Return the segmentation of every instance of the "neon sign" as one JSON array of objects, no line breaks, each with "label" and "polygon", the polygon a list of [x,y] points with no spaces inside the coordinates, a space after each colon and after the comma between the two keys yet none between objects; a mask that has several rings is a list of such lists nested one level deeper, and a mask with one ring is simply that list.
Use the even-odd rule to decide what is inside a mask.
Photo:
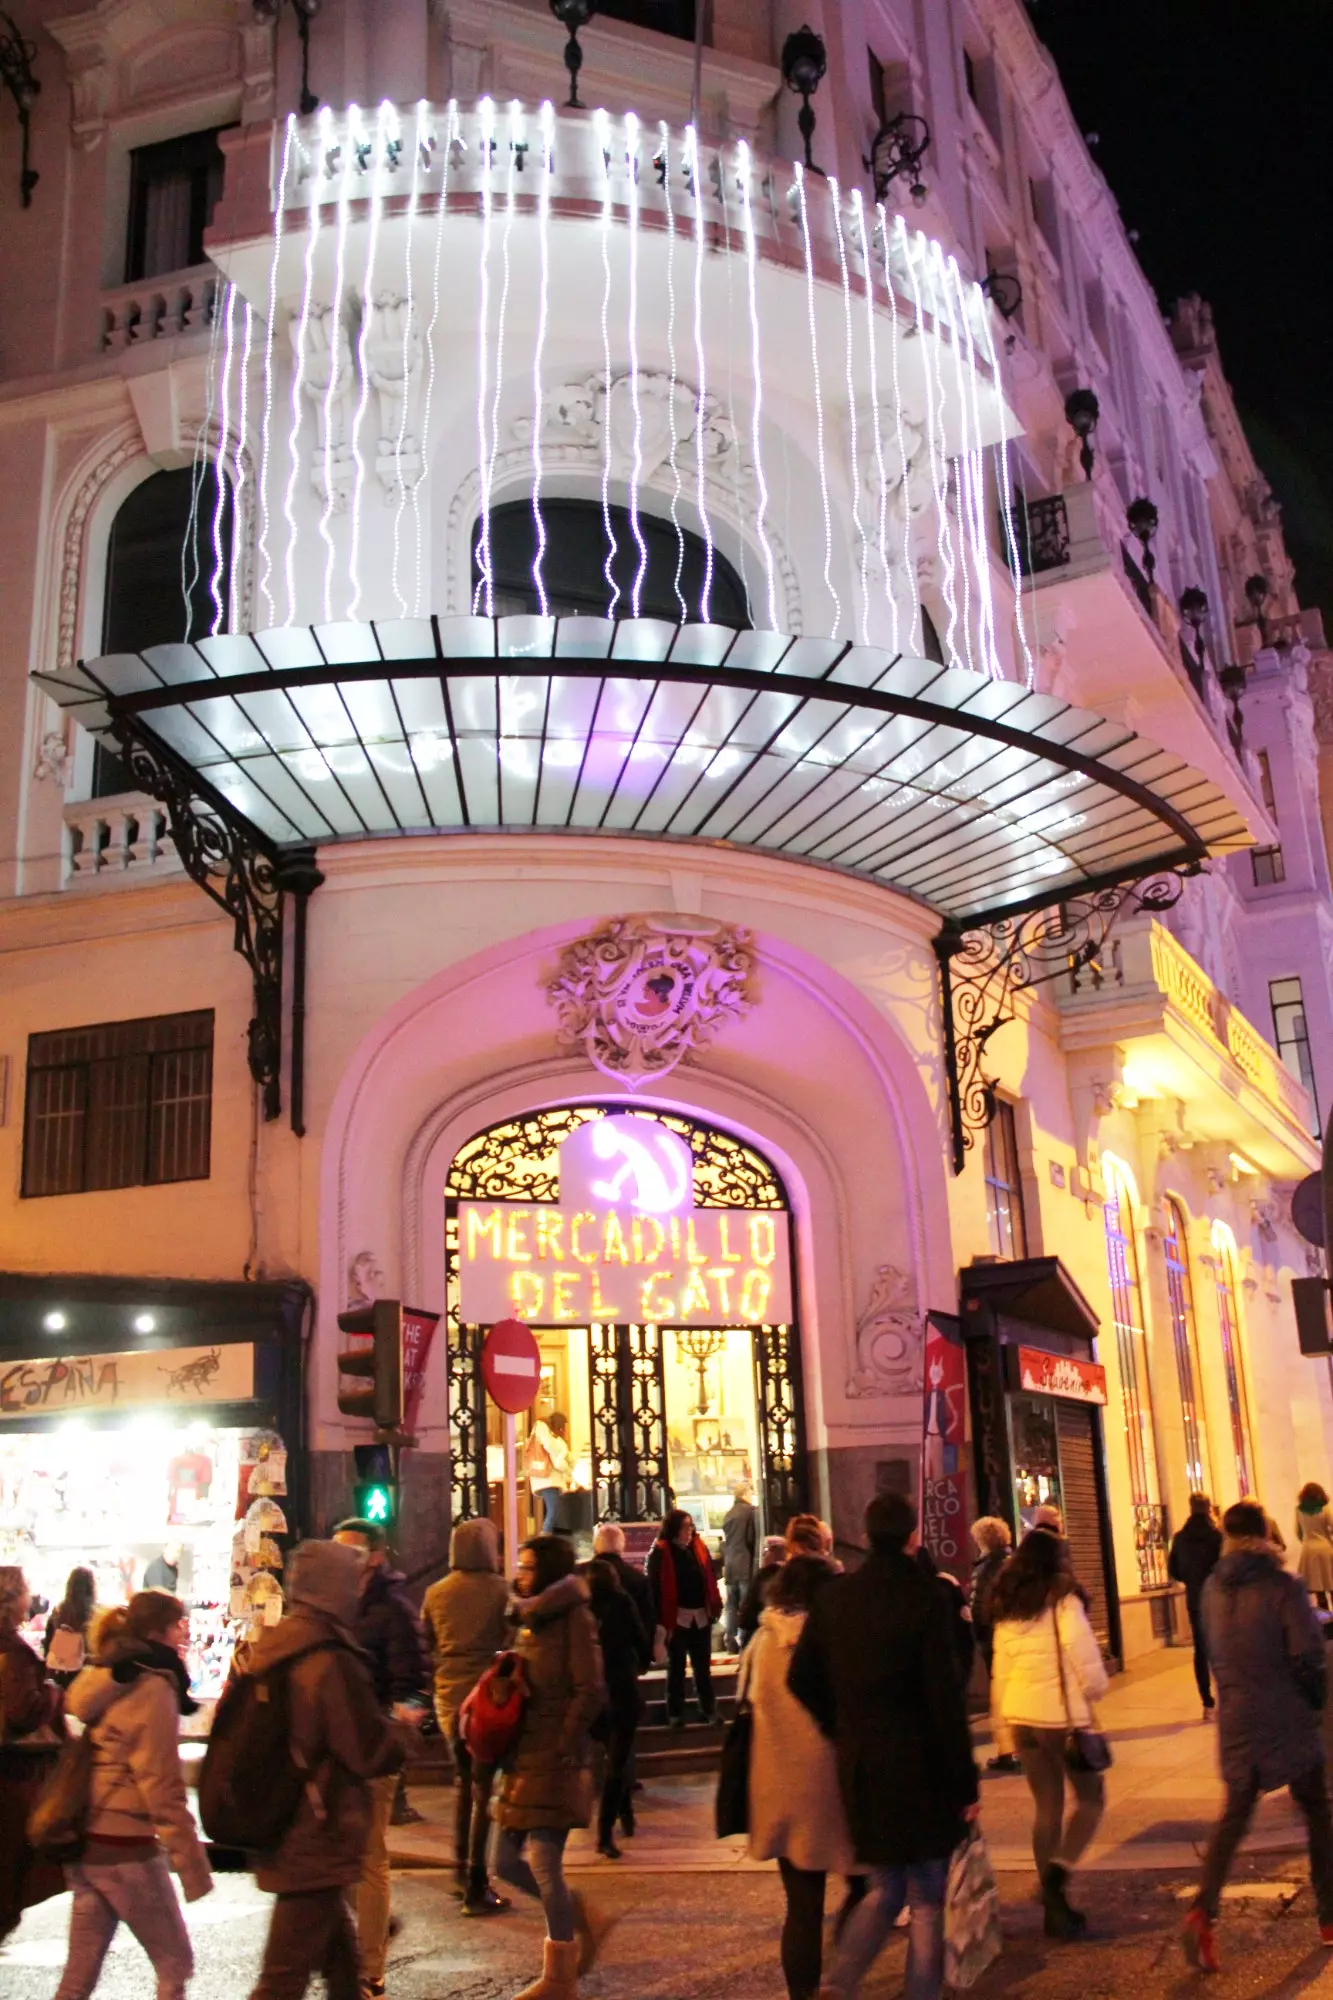
[{"label": "neon sign", "polygon": [[461,1315],[466,1322],[488,1324],[512,1315],[533,1326],[627,1321],[667,1325],[749,1325],[787,1322],[792,1312],[787,1215],[773,1210],[701,1209],[693,1207],[692,1158],[687,1144],[669,1129],[642,1118],[615,1117],[591,1121],[569,1134],[560,1147],[560,1201],[550,1204],[462,1201],[458,1210],[458,1261]]}]

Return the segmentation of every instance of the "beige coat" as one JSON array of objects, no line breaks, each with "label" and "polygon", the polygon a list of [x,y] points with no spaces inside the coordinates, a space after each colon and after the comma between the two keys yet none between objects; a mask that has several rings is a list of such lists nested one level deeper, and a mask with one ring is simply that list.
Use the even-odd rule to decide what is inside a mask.
[{"label": "beige coat", "polygon": [[834,1744],[821,1733],[808,1709],[788,1690],[787,1676],[794,1648],[805,1623],[806,1613],[769,1607],[762,1612],[758,1632],[744,1653],[739,1696],[748,1699],[753,1713],[749,1782],[749,1857],[760,1861],[784,1856],[800,1869],[848,1874],[854,1871],[854,1853],[842,1803]]},{"label": "beige coat", "polygon": [[88,1837],[107,1836],[161,1841],[190,1901],[208,1892],[212,1879],[188,1804],[179,1755],[179,1708],[175,1685],[169,1674],[148,1668],[127,1684],[116,1683],[108,1666],[83,1668],[66,1693],[66,1709],[92,1731],[93,1749]]},{"label": "beige coat", "polygon": [[1295,1524],[1299,1550],[1296,1567],[1299,1575],[1307,1590],[1312,1593],[1333,1593],[1333,1515],[1326,1507],[1313,1515],[1298,1511]]},{"label": "beige coat", "polygon": [[1080,1599],[1071,1593],[1058,1599],[1058,1612],[1049,1606],[1034,1620],[1000,1619],[994,1628],[992,1707],[1008,1724],[1040,1728],[1088,1727],[1093,1722],[1092,1705],[1104,1695],[1109,1684],[1101,1653]]},{"label": "beige coat", "polygon": [[585,1579],[572,1573],[519,1605],[522,1621],[513,1644],[523,1661],[530,1693],[517,1743],[504,1761],[502,1787],[493,1815],[501,1826],[516,1830],[586,1826],[590,1820],[593,1800],[591,1725],[605,1705],[602,1658]]},{"label": "beige coat", "polygon": [[422,1603],[422,1618],[434,1663],[434,1705],[439,1726],[446,1739],[453,1737],[460,1705],[492,1660],[510,1641],[506,1618],[507,1584],[497,1572],[498,1540],[494,1524],[482,1518],[460,1523],[453,1531],[450,1550],[451,1571],[427,1590]]}]

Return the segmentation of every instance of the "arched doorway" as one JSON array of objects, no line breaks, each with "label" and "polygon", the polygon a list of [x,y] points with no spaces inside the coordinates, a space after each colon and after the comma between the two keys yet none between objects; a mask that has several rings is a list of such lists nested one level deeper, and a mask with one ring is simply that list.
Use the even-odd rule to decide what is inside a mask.
[{"label": "arched doorway", "polygon": [[[542,1385],[535,1414],[566,1413],[578,1484],[565,1507],[564,1525],[577,1534],[599,1520],[655,1521],[672,1502],[690,1508],[706,1535],[714,1535],[739,1483],[753,1483],[766,1530],[775,1530],[808,1503],[798,1329],[788,1199],[779,1174],[757,1150],[730,1133],[674,1113],[591,1101],[533,1112],[481,1131],[457,1153],[445,1184],[445,1275],[452,1516],[455,1520],[498,1511],[500,1420],[485,1398],[478,1359],[487,1326],[508,1310],[530,1323],[542,1349]],[[682,1161],[681,1185],[646,1205],[623,1148],[636,1120],[659,1159]],[[577,1143],[581,1159],[595,1146],[610,1178],[575,1184],[573,1134],[597,1126]]]}]

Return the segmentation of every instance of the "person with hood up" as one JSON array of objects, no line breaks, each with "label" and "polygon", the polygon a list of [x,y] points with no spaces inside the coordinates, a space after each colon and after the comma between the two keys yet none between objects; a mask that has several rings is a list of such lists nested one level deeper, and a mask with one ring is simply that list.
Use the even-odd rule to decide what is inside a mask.
[{"label": "person with hood up", "polygon": [[66,1707],[92,1734],[92,1760],[86,1842],[82,1856],[65,1871],[73,1894],[67,1957],[56,2000],[89,2000],[120,1922],[125,1922],[148,1955],[156,1975],[157,2000],[182,2000],[193,1968],[192,1950],[169,1873],[174,1870],[190,1903],[209,1893],[213,1879],[187,1801],[178,1748],[180,1716],[195,1712],[181,1651],[188,1638],[188,1613],[180,1600],[164,1590],[148,1589],[105,1616],[99,1628],[97,1664],[83,1668],[67,1692]]},{"label": "person with hood up", "polygon": [[495,1525],[486,1517],[460,1522],[451,1532],[449,1573],[430,1586],[423,1599],[423,1619],[434,1661],[434,1706],[440,1731],[451,1747],[455,1765],[455,1877],[465,1916],[493,1915],[509,1907],[509,1900],[496,1894],[487,1881],[487,1851],[494,1766],[476,1763],[459,1735],[458,1716],[466,1696],[507,1643],[507,1586],[499,1571],[499,1537]]},{"label": "person with hood up", "polygon": [[1215,1711],[1201,1608],[1202,1591],[1222,1554],[1222,1535],[1215,1522],[1209,1495],[1197,1492],[1189,1496],[1189,1516],[1172,1540],[1168,1560],[1168,1576],[1184,1586],[1186,1608],[1193,1640],[1195,1678],[1203,1709],[1204,1721],[1212,1721]]},{"label": "person with hood up", "polygon": [[502,1783],[493,1814],[500,1829],[493,1861],[498,1878],[541,1901],[547,1927],[542,1976],[522,1990],[515,2000],[577,2000],[579,1974],[592,1968],[599,1939],[590,1913],[566,1884],[562,1858],[570,1829],[590,1823],[593,1799],[591,1727],[605,1704],[602,1658],[585,1579],[574,1572],[574,1550],[563,1538],[543,1535],[530,1539],[519,1552],[512,1615],[518,1626],[514,1647],[522,1663],[528,1694],[521,1730],[504,1763]]},{"label": "person with hood up", "polygon": [[674,1508],[668,1512],[647,1561],[647,1577],[654,1594],[656,1621],[667,1637],[667,1724],[673,1728],[684,1728],[685,1672],[688,1657],[702,1721],[708,1726],[718,1719],[711,1672],[712,1629],[722,1611],[721,1599],[707,1546],[699,1535],[693,1518],[686,1510]]},{"label": "person with hood up", "polygon": [[781,1964],[790,2000],[814,2000],[820,1985],[826,1876],[831,1872],[847,1876],[854,1872],[854,1855],[839,1787],[836,1752],[809,1712],[787,1687],[790,1662],[812,1604],[835,1577],[827,1562],[801,1554],[779,1569],[757,1633],[744,1653],[737,1689],[738,1702],[748,1702],[753,1720],[749,1769],[749,1859],[778,1861],[787,1906],[781,1939]]},{"label": "person with hood up", "polygon": [[21,1628],[30,1613],[30,1595],[24,1572],[16,1566],[0,1565],[0,1941],[17,1925],[25,1908],[63,1891],[61,1868],[37,1859],[25,1836],[28,1814],[55,1761],[63,1728],[61,1691],[38,1656],[21,1636]]},{"label": "person with hood up", "polygon": [[[406,1593],[404,1576],[390,1566],[388,1543],[380,1525],[353,1517],[337,1524],[332,1540],[359,1549],[365,1557],[355,1637],[370,1659],[376,1697],[382,1710],[395,1719],[419,1728],[426,1712],[425,1701],[430,1672],[417,1615]],[[357,1899],[357,1925],[362,1964],[362,1984],[366,2000],[382,2000],[391,1920],[391,1876],[387,1836],[401,1774],[392,1772],[371,1782],[372,1816]]]},{"label": "person with hood up", "polygon": [[594,1557],[585,1570],[591,1594],[591,1607],[597,1626],[607,1692],[607,1708],[601,1726],[605,1729],[606,1765],[598,1818],[598,1852],[608,1859],[622,1858],[614,1837],[616,1821],[629,1815],[628,1828],[634,1827],[629,1797],[629,1775],[640,1714],[639,1676],[651,1666],[652,1642],[613,1565]]},{"label": "person with hood up", "polygon": [[1333,1599],[1333,1514],[1329,1510],[1329,1495],[1318,1483],[1308,1482],[1299,1492],[1295,1528],[1298,1545],[1297,1571],[1306,1589],[1321,1609],[1328,1610]]},{"label": "person with hood up", "polygon": [[[1092,1703],[1105,1694],[1108,1683],[1101,1653],[1056,1532],[1037,1526],[1028,1532],[998,1578],[993,1595],[994,1639],[993,1706],[1009,1727],[1035,1806],[1032,1840],[1048,1936],[1072,1941],[1086,1932],[1086,1917],[1068,1903],[1064,1890],[1069,1873],[1090,1842],[1105,1808],[1102,1773],[1069,1769],[1065,1758],[1070,1729],[1093,1727]],[[1077,1802],[1066,1826],[1064,1819],[1066,1782]]]},{"label": "person with hood up", "polygon": [[250,2000],[301,2000],[315,1971],[323,1974],[329,2000],[358,2000],[360,1981],[358,1946],[346,1893],[360,1878],[372,1817],[371,1781],[397,1770],[405,1758],[405,1739],[377,1702],[370,1661],[355,1640],[365,1557],[357,1547],[314,1539],[300,1545],[290,1559],[287,1578],[288,1610],[279,1624],[261,1632],[245,1663],[244,1672],[262,1675],[286,1662],[293,1756],[312,1774],[293,1821],[276,1849],[258,1856],[254,1879],[261,1890],[275,1897],[260,1975]]},{"label": "person with hood up", "polygon": [[1327,1673],[1323,1633],[1300,1579],[1285,1572],[1269,1538],[1265,1510],[1258,1502],[1239,1502],[1223,1516],[1224,1554],[1202,1589],[1202,1610],[1208,1653],[1218,1690],[1218,1741],[1227,1799],[1206,1851],[1198,1897],[1187,1918],[1182,1940],[1188,1962],[1207,1973],[1219,1970],[1215,1933],[1222,1889],[1260,1794],[1285,1786],[1304,1817],[1321,1944],[1333,1948],[1333,1832],[1320,1727]]}]

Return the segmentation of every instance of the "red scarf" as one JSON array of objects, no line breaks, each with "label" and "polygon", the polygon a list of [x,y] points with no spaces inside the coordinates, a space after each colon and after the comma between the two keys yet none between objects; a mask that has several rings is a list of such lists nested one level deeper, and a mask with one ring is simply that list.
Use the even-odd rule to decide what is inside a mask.
[{"label": "red scarf", "polygon": [[[662,1557],[658,1580],[662,1626],[668,1635],[675,1631],[677,1622],[677,1586],[673,1553],[669,1543],[659,1536],[657,1545]],[[722,1610],[720,1593],[706,1546],[696,1532],[689,1548],[699,1565],[704,1579],[705,1601],[710,1623],[716,1622]]]}]

